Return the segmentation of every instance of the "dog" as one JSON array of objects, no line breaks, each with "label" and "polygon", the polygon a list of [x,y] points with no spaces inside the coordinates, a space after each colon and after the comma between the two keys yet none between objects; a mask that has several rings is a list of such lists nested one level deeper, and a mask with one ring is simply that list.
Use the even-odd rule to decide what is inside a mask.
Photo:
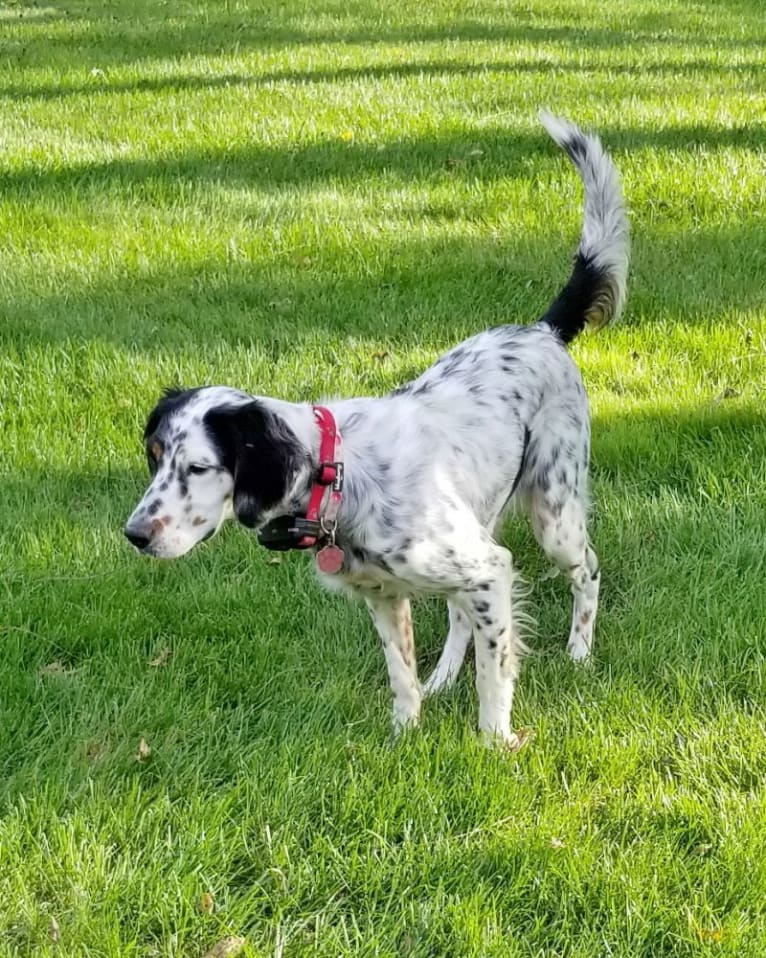
[{"label": "dog", "polygon": [[[617,317],[624,306],[629,256],[629,226],[618,174],[597,137],[545,112],[540,121],[577,168],[584,185],[584,215],[580,241],[569,280],[536,324],[496,326],[460,343],[417,378],[383,397],[334,400],[319,406],[259,396],[222,386],[167,390],[147,419],[144,438],[152,481],[124,528],[128,540],[143,554],[164,558],[179,557],[214,534],[229,517],[256,531],[261,544],[274,549],[301,548],[313,552],[323,583],[365,599],[382,643],[393,695],[394,731],[418,724],[422,699],[453,683],[474,638],[480,734],[511,749],[519,744],[510,722],[513,696],[523,648],[512,555],[493,535],[508,508],[525,510],[543,552],[568,577],[575,601],[567,648],[573,660],[583,661],[591,654],[600,583],[599,563],[587,533],[590,409],[581,376],[566,347],[586,326],[597,330]],[[447,597],[450,632],[435,670],[424,686],[418,682],[409,599],[430,593]]]}]

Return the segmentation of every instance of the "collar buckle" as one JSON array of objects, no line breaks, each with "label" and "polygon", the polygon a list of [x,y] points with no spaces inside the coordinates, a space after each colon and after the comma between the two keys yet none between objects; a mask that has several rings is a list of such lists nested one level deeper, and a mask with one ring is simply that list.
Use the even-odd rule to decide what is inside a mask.
[{"label": "collar buckle", "polygon": [[292,549],[305,549],[316,543],[321,532],[321,525],[319,521],[293,515],[283,515],[273,519],[260,528],[257,533],[259,544],[272,551],[288,551]]}]

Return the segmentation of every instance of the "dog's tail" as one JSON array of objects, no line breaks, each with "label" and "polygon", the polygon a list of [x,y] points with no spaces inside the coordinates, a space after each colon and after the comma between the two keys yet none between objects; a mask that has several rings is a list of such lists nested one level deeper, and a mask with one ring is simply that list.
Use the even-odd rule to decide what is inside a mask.
[{"label": "dog's tail", "polygon": [[567,121],[543,112],[540,117],[542,123],[555,142],[565,150],[580,173],[584,186],[584,219],[580,241],[570,279],[539,322],[553,329],[564,343],[569,343],[586,327],[599,329],[619,316],[625,301],[630,244],[629,225],[617,171],[596,136],[583,133],[579,128]]}]

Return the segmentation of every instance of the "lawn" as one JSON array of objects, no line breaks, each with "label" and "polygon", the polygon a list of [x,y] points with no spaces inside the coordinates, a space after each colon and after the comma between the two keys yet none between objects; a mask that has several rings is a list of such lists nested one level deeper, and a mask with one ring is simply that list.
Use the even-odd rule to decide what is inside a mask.
[{"label": "lawn", "polygon": [[[766,431],[763,418],[766,366],[766,24],[760,0],[617,0],[607,6],[578,0],[150,0],[5,2],[0,10],[0,956],[198,957],[228,935],[245,937],[244,956],[360,956],[572,958],[766,955],[766,588]],[[478,744],[472,667],[451,692],[426,704],[422,728],[392,745],[385,661],[364,610],[319,590],[307,558],[292,553],[279,562],[236,526],[178,563],[155,563],[132,554],[120,531],[146,480],[140,437],[145,415],[164,385],[222,382],[291,399],[384,392],[410,377],[459,339],[495,323],[535,321],[567,276],[582,214],[579,179],[535,119],[544,105],[600,132],[622,173],[635,235],[628,304],[622,323],[573,345],[593,405],[593,540],[603,564],[602,598],[593,666],[576,669],[564,653],[571,601],[562,579],[552,579],[525,523],[510,522],[503,534],[530,586],[529,609],[536,621],[516,698],[514,724],[535,730],[530,744],[510,757]],[[421,673],[435,664],[447,626],[443,606],[430,600],[415,609]]]}]

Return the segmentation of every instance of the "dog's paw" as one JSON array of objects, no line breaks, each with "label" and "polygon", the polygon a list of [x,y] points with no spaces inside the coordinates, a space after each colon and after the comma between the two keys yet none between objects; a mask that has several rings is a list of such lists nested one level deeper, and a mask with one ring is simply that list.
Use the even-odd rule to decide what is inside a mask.
[{"label": "dog's paw", "polygon": [[587,664],[591,658],[591,648],[579,637],[575,640],[570,640],[567,646],[567,650],[573,662],[580,664]]},{"label": "dog's paw", "polygon": [[419,713],[410,713],[399,711],[395,709],[393,714],[392,723],[392,733],[394,740],[417,728],[420,722],[420,717]]}]

